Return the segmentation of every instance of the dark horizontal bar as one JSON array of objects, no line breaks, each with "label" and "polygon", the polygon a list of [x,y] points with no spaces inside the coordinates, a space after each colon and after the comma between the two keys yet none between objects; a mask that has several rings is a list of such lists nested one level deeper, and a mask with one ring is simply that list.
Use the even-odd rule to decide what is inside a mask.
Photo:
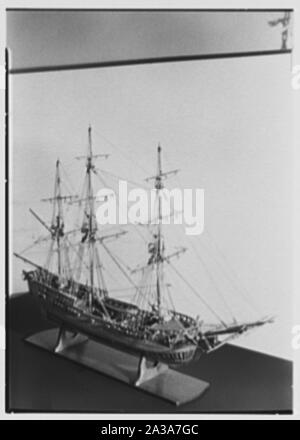
[{"label": "dark horizontal bar", "polygon": [[148,64],[161,63],[190,61],[215,59],[234,58],[242,57],[261,56],[285,54],[291,53],[293,49],[287,49],[285,50],[271,50],[265,51],[243,52],[223,53],[196,55],[174,56],[138,59],[121,60],[75,64],[58,65],[48,66],[42,66],[19,68],[13,68],[9,70],[9,74],[25,74],[45,72],[63,71],[85,69],[102,68],[124,66]]},{"label": "dark horizontal bar", "polygon": [[229,9],[222,8],[218,9],[208,8],[207,9],[197,8],[187,9],[189,8],[174,8],[170,9],[166,8],[144,8],[146,9],[138,8],[116,8],[112,9],[94,8],[29,8],[6,8],[6,11],[36,11],[43,12],[43,11],[68,12],[66,11],[74,12],[78,11],[85,12],[83,11],[92,12],[98,11],[103,12],[143,12],[262,12],[266,13],[271,12],[292,12],[295,10],[291,8],[269,8],[271,9],[263,8],[227,8]]}]

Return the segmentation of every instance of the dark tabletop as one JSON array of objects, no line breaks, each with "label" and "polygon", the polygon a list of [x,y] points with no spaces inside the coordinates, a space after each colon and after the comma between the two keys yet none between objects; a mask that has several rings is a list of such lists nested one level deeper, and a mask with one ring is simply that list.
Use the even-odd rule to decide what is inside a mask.
[{"label": "dark tabletop", "polygon": [[35,300],[27,293],[14,296],[9,300],[7,322],[8,333],[7,370],[8,411],[33,411],[124,412],[136,413],[141,412],[166,413],[179,412],[199,413],[220,412],[271,412],[290,413],[292,409],[292,362],[227,344],[218,350],[202,357],[197,361],[181,368],[181,372],[201,379],[210,383],[210,388],[202,397],[179,408],[163,400],[145,393],[119,381],[103,375],[63,358],[59,358],[51,353],[30,345],[24,341],[25,337],[34,333],[54,326],[43,317]]}]

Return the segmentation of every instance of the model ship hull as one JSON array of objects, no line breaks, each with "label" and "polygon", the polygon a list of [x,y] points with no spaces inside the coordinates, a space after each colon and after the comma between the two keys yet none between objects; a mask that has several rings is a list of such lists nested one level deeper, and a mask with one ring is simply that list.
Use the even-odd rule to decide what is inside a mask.
[{"label": "model ship hull", "polygon": [[[144,329],[139,331],[132,329],[124,324],[125,315],[132,312],[129,310],[124,310],[119,324],[92,313],[80,306],[80,302],[73,296],[60,290],[53,288],[33,279],[29,275],[28,279],[29,291],[38,299],[48,318],[61,326],[74,332],[83,334],[92,339],[113,347],[144,357],[154,362],[161,362],[170,365],[178,365],[188,363],[195,357],[197,350],[197,358],[199,353],[199,345],[187,340],[172,347],[154,341],[147,337]],[[129,304],[115,299],[107,298],[104,305],[111,310],[127,306],[130,309],[136,310],[135,306]],[[186,320],[191,318],[186,316]]]}]

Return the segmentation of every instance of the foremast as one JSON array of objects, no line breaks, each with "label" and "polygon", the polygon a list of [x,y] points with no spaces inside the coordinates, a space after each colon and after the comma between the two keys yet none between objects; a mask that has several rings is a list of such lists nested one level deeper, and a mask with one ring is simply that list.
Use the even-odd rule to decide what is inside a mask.
[{"label": "foremast", "polygon": [[[63,203],[69,201],[76,199],[77,195],[62,195],[61,184],[61,164],[59,159],[57,159],[56,166],[54,188],[54,196],[50,198],[42,199],[42,201],[50,202],[53,206],[50,230],[52,241],[56,243],[57,263],[57,271],[60,283],[63,277],[69,278],[71,269],[70,268],[69,256],[65,241],[66,236],[69,232],[65,233],[65,227]],[[49,267],[53,252],[53,247],[51,244],[46,264],[46,268]]]},{"label": "foremast", "polygon": [[[57,246],[58,266],[58,274],[60,278],[62,274],[62,265],[61,244],[61,240],[64,236],[64,228],[63,209],[62,204],[61,185],[60,166],[60,162],[61,161],[57,160],[56,165],[56,171],[55,182],[53,212],[53,216],[51,228],[53,230],[53,234],[55,238]],[[57,214],[55,212],[57,206]]]},{"label": "foremast", "polygon": [[[57,263],[57,271],[60,283],[64,275],[70,276],[65,272],[70,270],[68,252],[64,245],[65,233],[64,229],[65,225],[63,207],[63,202],[73,200],[77,196],[71,196],[62,195],[61,186],[61,164],[59,159],[57,159],[56,164],[54,187],[54,193],[53,197],[42,199],[42,201],[52,203],[52,218],[50,227],[43,221],[41,219],[34,211],[30,210],[33,215],[39,220],[50,233],[50,236],[52,240],[48,254],[46,265],[46,270],[49,266],[53,255],[53,244],[56,243]],[[65,257],[63,262],[63,253],[65,250]]]}]

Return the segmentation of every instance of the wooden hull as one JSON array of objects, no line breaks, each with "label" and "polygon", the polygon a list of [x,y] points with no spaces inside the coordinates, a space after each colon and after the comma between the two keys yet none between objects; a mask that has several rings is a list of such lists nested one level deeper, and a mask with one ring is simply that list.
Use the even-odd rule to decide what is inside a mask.
[{"label": "wooden hull", "polygon": [[170,365],[178,365],[187,363],[193,360],[198,346],[189,342],[182,344],[178,347],[170,347],[146,339],[143,333],[134,332],[108,320],[78,308],[75,304],[75,298],[43,284],[35,280],[28,279],[30,293],[34,295],[39,301],[42,307],[46,312],[48,318],[53,321],[76,333],[81,333],[86,335],[90,338],[105,344],[140,356],[144,356],[148,359],[154,362],[161,362]]}]

